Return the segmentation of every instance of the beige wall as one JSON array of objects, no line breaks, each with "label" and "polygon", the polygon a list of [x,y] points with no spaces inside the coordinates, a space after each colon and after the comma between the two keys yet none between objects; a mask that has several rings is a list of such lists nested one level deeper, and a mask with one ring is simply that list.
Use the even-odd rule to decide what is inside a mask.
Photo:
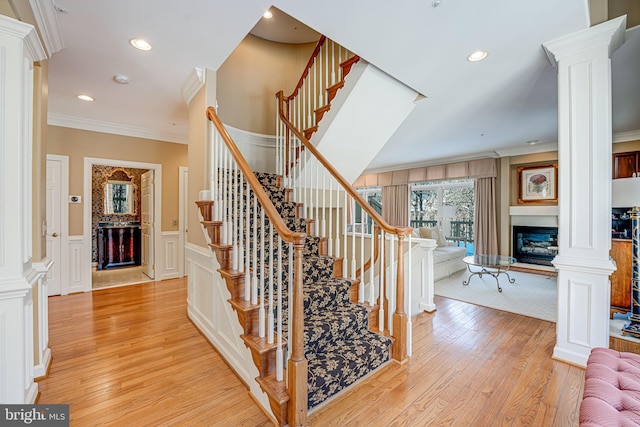
[{"label": "beige wall", "polygon": [[10,0],[0,0],[0,14],[3,15],[11,17],[15,19],[17,19],[17,17],[9,1]]},{"label": "beige wall", "polygon": [[206,121],[205,117],[206,105],[206,88],[202,88],[193,98],[189,105],[189,150],[188,154],[189,168],[188,211],[188,241],[193,244],[203,247],[207,246],[205,238],[202,230],[195,201],[199,200],[199,191],[205,188],[204,180],[206,144]]},{"label": "beige wall", "polygon": [[634,141],[622,142],[613,144],[612,153],[619,153],[636,151],[640,151],[640,140],[638,140]]},{"label": "beige wall", "polygon": [[256,133],[273,135],[275,131],[275,94],[282,89],[287,96],[292,92],[315,47],[315,43],[294,45],[272,42],[250,35],[248,35],[238,46],[217,71],[217,97],[220,117],[224,123],[239,129]]},{"label": "beige wall", "polygon": [[[187,166],[187,145],[83,130],[52,126],[47,126],[47,154],[65,155],[69,157],[69,195],[83,195],[84,189],[84,158],[89,157],[114,160],[113,165],[118,165],[118,160],[162,164],[162,216],[161,231],[176,231],[179,227],[173,225],[173,221],[178,219],[178,184],[179,166]],[[81,204],[69,204],[69,235],[83,235],[83,214],[84,204],[91,201],[83,200]]]},{"label": "beige wall", "polygon": [[32,213],[33,229],[32,243],[33,251],[33,262],[41,261],[46,255],[46,238],[43,234],[43,224],[46,219],[46,163],[47,127],[48,85],[48,62],[44,61],[34,66],[34,104],[33,127],[33,155],[32,172],[33,188],[32,201],[33,209]]}]

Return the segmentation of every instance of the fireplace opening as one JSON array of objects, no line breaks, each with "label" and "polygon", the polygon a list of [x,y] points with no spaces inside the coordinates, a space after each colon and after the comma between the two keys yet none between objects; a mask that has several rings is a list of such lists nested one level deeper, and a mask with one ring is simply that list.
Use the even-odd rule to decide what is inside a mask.
[{"label": "fireplace opening", "polygon": [[532,264],[552,266],[551,260],[557,255],[557,235],[558,231],[557,227],[521,226],[514,226],[512,235],[513,237],[513,248],[512,255],[518,262]]}]

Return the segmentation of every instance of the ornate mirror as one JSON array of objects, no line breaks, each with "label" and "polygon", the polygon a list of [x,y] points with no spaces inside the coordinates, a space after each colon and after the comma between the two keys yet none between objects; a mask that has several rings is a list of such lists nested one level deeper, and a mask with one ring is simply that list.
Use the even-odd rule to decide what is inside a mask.
[{"label": "ornate mirror", "polygon": [[123,168],[117,168],[110,173],[104,175],[103,192],[103,215],[136,215],[136,207],[135,198],[137,187],[133,182],[133,177],[126,172]]}]

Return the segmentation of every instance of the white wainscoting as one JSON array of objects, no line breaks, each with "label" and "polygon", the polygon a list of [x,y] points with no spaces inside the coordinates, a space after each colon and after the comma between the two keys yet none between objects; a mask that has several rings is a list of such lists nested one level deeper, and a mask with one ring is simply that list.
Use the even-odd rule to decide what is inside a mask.
[{"label": "white wainscoting", "polygon": [[236,314],[227,300],[232,298],[223,279],[217,271],[220,266],[213,252],[199,246],[187,243],[186,247],[188,271],[188,316],[196,326],[248,386],[253,397],[263,406],[264,410],[271,412],[267,396],[255,380],[259,373],[252,359],[251,353],[240,336],[243,332]]},{"label": "white wainscoting", "polygon": [[182,277],[179,266],[179,257],[181,249],[179,245],[180,236],[178,231],[163,231],[161,234],[161,243],[162,253],[156,258],[156,264],[159,270],[159,276],[155,280],[164,280]]},{"label": "white wainscoting", "polygon": [[77,292],[85,292],[91,290],[91,250],[90,239],[85,240],[82,235],[77,235],[68,237],[68,283],[61,284],[61,295]]}]

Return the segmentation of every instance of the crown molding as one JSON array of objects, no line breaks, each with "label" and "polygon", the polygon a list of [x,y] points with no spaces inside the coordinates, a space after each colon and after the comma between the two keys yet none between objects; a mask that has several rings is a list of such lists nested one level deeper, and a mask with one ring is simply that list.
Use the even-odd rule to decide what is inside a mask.
[{"label": "crown molding", "polygon": [[182,91],[183,99],[188,106],[192,99],[202,87],[204,87],[206,80],[204,70],[201,68],[195,67],[189,76],[183,87]]},{"label": "crown molding", "polygon": [[507,157],[523,155],[531,154],[554,151],[558,151],[558,146],[557,142],[546,142],[542,143],[538,143],[533,145],[526,145],[501,149],[496,151],[499,157]]},{"label": "crown molding", "polygon": [[559,61],[566,58],[575,56],[595,47],[607,46],[609,56],[625,42],[626,36],[625,30],[626,26],[626,15],[622,16],[602,23],[558,38],[543,44],[544,51],[552,65],[556,68]]},{"label": "crown molding", "polygon": [[616,133],[613,136],[612,142],[615,143],[640,140],[640,130],[634,130],[636,131],[632,131]]},{"label": "crown molding", "polygon": [[99,132],[154,140],[184,144],[187,144],[187,136],[185,135],[166,132],[160,132],[155,130],[133,126],[69,116],[49,113],[47,123],[48,125],[64,127]]},{"label": "crown molding", "polygon": [[46,59],[47,55],[34,28],[31,24],[25,23],[12,18],[0,15],[0,32],[11,36],[23,39],[25,49],[28,53],[30,59],[35,62]]},{"label": "crown molding", "polygon": [[58,14],[55,8],[52,0],[29,0],[29,1],[43,45],[49,57],[64,48],[64,44],[58,18]]}]

